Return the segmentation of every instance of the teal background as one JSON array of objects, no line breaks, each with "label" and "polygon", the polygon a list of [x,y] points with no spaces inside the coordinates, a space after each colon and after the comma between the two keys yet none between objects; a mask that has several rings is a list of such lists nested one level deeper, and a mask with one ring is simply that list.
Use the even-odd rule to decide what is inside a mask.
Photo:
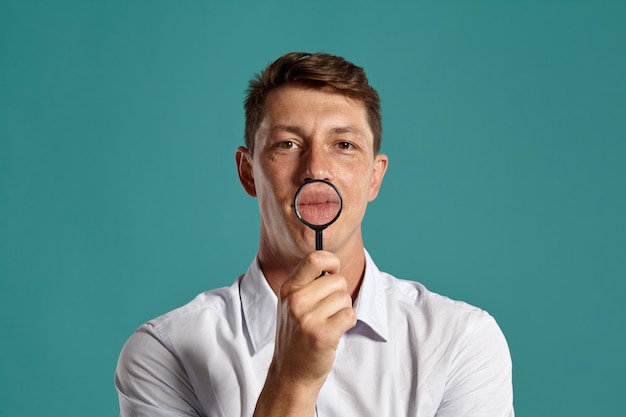
[{"label": "teal background", "polygon": [[291,50],[324,51],[341,55],[364,67],[383,100],[383,151],[389,155],[390,167],[378,199],[370,206],[364,225],[366,245],[381,268],[398,276],[421,281],[434,291],[481,306],[495,315],[508,339],[514,363],[515,404],[518,416],[615,416],[623,413],[626,340],[623,301],[626,273],[626,3],[615,1],[458,2],[288,1],[225,2],[203,1],[0,1],[0,416],[115,416],[119,411],[112,380],[117,356],[126,338],[143,322],[187,302],[200,291],[232,283],[254,257],[258,231],[257,202],[243,193],[236,176],[233,151],[243,140],[243,94],[250,76],[276,57]]}]

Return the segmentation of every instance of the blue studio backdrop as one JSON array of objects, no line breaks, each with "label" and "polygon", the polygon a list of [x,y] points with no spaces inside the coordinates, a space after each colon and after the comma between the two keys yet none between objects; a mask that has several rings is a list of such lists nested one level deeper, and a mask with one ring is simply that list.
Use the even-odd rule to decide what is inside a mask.
[{"label": "blue studio backdrop", "polygon": [[626,339],[622,296],[626,290],[626,3],[615,1],[265,1],[0,1],[0,416],[114,416],[120,413],[112,380],[117,357],[124,342],[138,325],[186,302],[204,290],[230,284],[254,258],[258,236],[258,203],[243,192],[236,175],[233,152],[243,141],[243,98],[249,77],[286,51],[324,51],[343,56],[364,67],[383,100],[383,150],[391,161],[380,195],[368,208],[364,225],[365,244],[380,268],[402,278],[421,281],[433,291],[480,306],[494,315],[508,338],[514,365],[515,404],[518,416],[549,417],[616,416],[623,412]]}]

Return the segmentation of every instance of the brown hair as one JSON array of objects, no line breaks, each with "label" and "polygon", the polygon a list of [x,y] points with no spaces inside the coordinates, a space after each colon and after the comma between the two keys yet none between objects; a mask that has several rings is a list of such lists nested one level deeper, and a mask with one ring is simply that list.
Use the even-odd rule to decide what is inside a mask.
[{"label": "brown hair", "polygon": [[254,138],[263,117],[264,106],[267,95],[272,90],[282,85],[293,83],[312,88],[329,88],[348,97],[362,102],[366,110],[369,124],[373,134],[375,154],[379,153],[382,135],[382,123],[380,109],[380,100],[376,90],[371,87],[363,69],[347,61],[341,57],[323,53],[316,53],[292,52],[282,56],[268,66],[250,80],[244,105],[245,111],[245,143],[251,154],[254,149]]}]

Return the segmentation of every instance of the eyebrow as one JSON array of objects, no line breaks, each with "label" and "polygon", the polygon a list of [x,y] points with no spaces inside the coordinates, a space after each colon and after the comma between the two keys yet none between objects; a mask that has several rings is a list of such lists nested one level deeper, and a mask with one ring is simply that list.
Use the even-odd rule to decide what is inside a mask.
[{"label": "eyebrow", "polygon": [[[349,125],[347,126],[335,127],[329,130],[332,134],[352,134],[358,136],[365,136],[361,130],[355,127]],[[296,134],[304,137],[304,130],[297,126],[286,125],[280,124],[272,127],[270,130],[272,132],[278,132],[282,131]]]},{"label": "eyebrow", "polygon": [[279,132],[283,131],[285,132],[294,133],[300,136],[303,135],[303,130],[300,128],[296,126],[284,125],[280,124],[273,126],[270,130],[269,128],[270,132]]},{"label": "eyebrow", "polygon": [[346,133],[351,134],[358,136],[364,136],[363,132],[359,129],[355,127],[351,126],[347,126],[343,127],[338,127],[331,129],[332,132],[336,134],[342,134]]}]

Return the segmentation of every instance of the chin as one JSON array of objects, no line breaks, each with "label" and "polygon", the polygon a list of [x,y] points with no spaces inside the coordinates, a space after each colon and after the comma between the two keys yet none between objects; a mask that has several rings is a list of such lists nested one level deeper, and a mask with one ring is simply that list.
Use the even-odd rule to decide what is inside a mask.
[{"label": "chin", "polygon": [[313,236],[309,239],[310,238],[301,239],[296,242],[294,242],[292,247],[294,251],[303,257],[309,253],[315,251],[315,237]]}]

